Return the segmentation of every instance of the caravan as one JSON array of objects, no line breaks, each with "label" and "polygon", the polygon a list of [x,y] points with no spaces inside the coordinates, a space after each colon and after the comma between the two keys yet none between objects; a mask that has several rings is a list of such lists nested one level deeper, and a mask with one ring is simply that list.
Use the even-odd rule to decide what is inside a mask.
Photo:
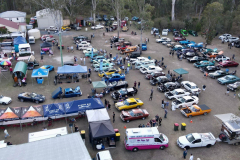
[{"label": "caravan", "polygon": [[130,128],[126,130],[125,139],[124,141],[125,147],[127,150],[131,150],[135,152],[139,150],[148,149],[160,149],[162,150],[168,147],[168,139],[165,134],[160,133],[156,127],[149,127],[145,128]]}]

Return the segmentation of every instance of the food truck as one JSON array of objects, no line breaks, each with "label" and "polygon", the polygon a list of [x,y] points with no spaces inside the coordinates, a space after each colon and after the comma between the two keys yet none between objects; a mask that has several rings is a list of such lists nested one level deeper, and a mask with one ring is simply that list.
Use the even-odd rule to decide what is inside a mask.
[{"label": "food truck", "polygon": [[158,129],[155,127],[147,127],[145,128],[132,128],[126,129],[125,137],[124,140],[125,148],[128,150],[134,151],[135,152],[139,150],[148,149],[160,149],[162,150],[168,147],[169,140],[168,140],[167,136],[161,133],[159,133]]}]

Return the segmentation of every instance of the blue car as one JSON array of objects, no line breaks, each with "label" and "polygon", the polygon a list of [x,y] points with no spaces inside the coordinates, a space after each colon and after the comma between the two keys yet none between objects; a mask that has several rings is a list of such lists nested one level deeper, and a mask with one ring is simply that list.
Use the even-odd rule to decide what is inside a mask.
[{"label": "blue car", "polygon": [[195,43],[196,44],[191,43],[187,45],[187,47],[192,48],[199,48],[197,49],[203,48],[203,43],[202,42],[197,44]]},{"label": "blue car", "polygon": [[50,71],[48,72],[53,71],[54,71],[54,66],[50,65],[45,65],[39,68],[44,69],[48,69]]},{"label": "blue car", "polygon": [[198,68],[203,67],[210,66],[214,66],[215,65],[215,61],[211,62],[212,61],[202,61],[194,63],[194,66]]},{"label": "blue car", "polygon": [[107,59],[103,56],[95,56],[97,57],[90,58],[90,62],[92,63],[94,59],[95,60]]},{"label": "blue car", "polygon": [[178,42],[182,45],[195,44],[195,42],[193,41],[187,40],[183,40],[185,41],[180,41]]},{"label": "blue car", "polygon": [[82,92],[79,86],[78,85],[75,89],[71,88],[66,88],[65,91],[64,97],[67,98],[71,97],[82,96]]},{"label": "blue car", "polygon": [[234,75],[226,75],[226,76],[219,78],[218,79],[218,83],[223,84],[229,84],[234,83],[238,81],[240,81],[240,78]]},{"label": "blue car", "polygon": [[139,19],[139,18],[135,16],[131,18],[133,19],[131,20],[135,21]]},{"label": "blue car", "polygon": [[124,74],[114,73],[114,74],[106,76],[105,81],[105,82],[109,81],[108,82],[120,81],[124,81],[125,79],[125,75]]},{"label": "blue car", "polygon": [[147,50],[147,46],[144,42],[142,45],[142,51],[146,51]]}]

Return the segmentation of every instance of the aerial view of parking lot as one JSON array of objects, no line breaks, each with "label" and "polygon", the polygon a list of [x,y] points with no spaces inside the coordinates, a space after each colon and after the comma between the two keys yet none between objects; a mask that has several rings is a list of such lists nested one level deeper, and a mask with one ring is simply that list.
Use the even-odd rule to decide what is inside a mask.
[{"label": "aerial view of parking lot", "polygon": [[240,23],[240,1],[213,1],[207,0],[203,2],[192,0],[187,1],[179,0],[166,1],[162,0],[151,1],[139,0],[93,0],[45,1],[39,0],[18,2],[12,0],[8,2],[1,2],[0,27],[0,159],[7,160],[36,160],[49,159],[63,160],[67,159],[82,160],[129,160],[133,159],[146,160],[179,160],[183,159],[196,160],[239,160],[240,154],[240,71],[239,67],[240,57]]}]

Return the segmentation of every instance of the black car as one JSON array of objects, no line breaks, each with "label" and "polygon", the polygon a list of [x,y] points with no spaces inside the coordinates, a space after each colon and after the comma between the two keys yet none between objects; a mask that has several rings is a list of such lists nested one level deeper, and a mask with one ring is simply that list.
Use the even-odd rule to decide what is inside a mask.
[{"label": "black car", "polygon": [[163,84],[159,86],[158,86],[157,90],[161,92],[165,92],[175,90],[173,89],[181,88],[181,85],[177,82],[168,82],[164,84]]},{"label": "black car", "polygon": [[240,89],[240,82],[235,82],[235,83],[227,85],[227,88],[230,90],[235,92],[236,91]]},{"label": "black car", "polygon": [[168,77],[164,76],[160,76],[151,80],[150,81],[149,83],[152,85],[156,85],[163,84],[168,82],[172,82],[171,81]]},{"label": "black car", "polygon": [[27,65],[27,69],[29,70],[33,70],[35,66],[39,66],[39,63],[35,60],[33,61],[29,61]]},{"label": "black car", "polygon": [[112,37],[114,38],[110,38],[111,43],[114,43],[119,41],[119,38],[117,37]]},{"label": "black car", "polygon": [[207,67],[202,67],[201,66],[200,71],[205,72],[209,72],[207,73],[212,72],[222,69],[218,66],[205,66]]},{"label": "black car", "polygon": [[135,96],[133,95],[137,94],[138,90],[134,87],[132,88],[123,88],[117,91],[114,91],[111,95],[112,98],[116,100],[118,100],[120,96],[120,94],[123,99],[126,95],[129,96]]},{"label": "black car", "polygon": [[19,94],[18,97],[18,98],[21,102],[28,101],[34,102],[38,104],[38,103],[43,102],[44,102],[46,98],[44,98],[46,97],[40,94],[25,92],[23,92]]},{"label": "black car", "polygon": [[80,36],[74,37],[73,36],[74,43],[80,42],[83,41],[87,41],[88,43],[92,43],[91,42],[90,38],[89,40],[88,37],[81,35]]},{"label": "black car", "polygon": [[222,77],[228,75],[229,73],[225,71],[221,70],[218,70],[212,73],[209,73],[209,77],[213,78],[214,79]]},{"label": "black car", "polygon": [[107,86],[107,88],[111,90],[111,91],[116,90],[118,90],[122,88],[127,88],[128,86],[128,85],[127,81],[116,81],[109,83]]},{"label": "black car", "polygon": [[188,62],[194,63],[192,62],[197,62],[205,60],[207,60],[209,59],[205,56],[195,56],[191,58],[187,58]]},{"label": "black car", "polygon": [[236,41],[235,43],[234,41],[234,44],[236,48],[240,48],[240,41]]}]

